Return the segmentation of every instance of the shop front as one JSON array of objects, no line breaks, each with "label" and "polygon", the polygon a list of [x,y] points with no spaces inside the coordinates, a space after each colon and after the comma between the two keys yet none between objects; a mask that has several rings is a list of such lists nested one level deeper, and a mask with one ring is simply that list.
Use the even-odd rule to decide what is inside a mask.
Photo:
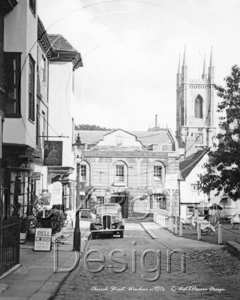
[{"label": "shop front", "polygon": [[57,208],[58,208],[64,211],[67,215],[69,219],[73,219],[74,215],[74,212],[76,208],[76,182],[72,179],[71,178],[71,174],[73,174],[73,172],[74,168],[70,167],[56,166],[48,166],[48,189],[51,190],[51,186],[56,182],[60,182],[62,187],[61,203],[54,204],[56,209]]},{"label": "shop front", "polygon": [[28,147],[12,146],[3,145],[3,150],[3,183],[2,202],[3,206],[2,219],[8,219],[12,217],[20,217],[23,215],[31,215],[34,202],[37,191],[37,183],[40,179],[40,175],[35,172],[34,173],[35,165],[38,161],[40,157],[40,153],[35,150]]}]

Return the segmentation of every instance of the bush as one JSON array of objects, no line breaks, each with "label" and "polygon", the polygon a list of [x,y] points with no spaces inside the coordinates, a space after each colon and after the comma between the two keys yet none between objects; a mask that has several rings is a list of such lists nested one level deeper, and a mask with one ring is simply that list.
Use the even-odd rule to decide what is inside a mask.
[{"label": "bush", "polygon": [[27,232],[30,226],[30,221],[28,217],[24,215],[24,217],[23,215],[20,219],[20,232],[23,233]]},{"label": "bush", "polygon": [[64,225],[66,219],[66,215],[61,211],[53,209],[49,210],[46,210],[45,213],[45,217],[43,220],[43,211],[38,212],[37,217],[36,215],[38,227],[43,228],[52,228],[52,233],[54,234],[61,231]]}]

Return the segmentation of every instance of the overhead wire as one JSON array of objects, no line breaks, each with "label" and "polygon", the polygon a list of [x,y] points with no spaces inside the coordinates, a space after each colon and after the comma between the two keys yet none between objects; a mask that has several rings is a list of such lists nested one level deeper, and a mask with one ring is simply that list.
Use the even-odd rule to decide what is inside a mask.
[{"label": "overhead wire", "polygon": [[50,124],[46,118],[45,119],[45,115],[44,117],[39,111],[39,116],[42,117],[42,118],[48,125],[53,131],[57,136],[57,137],[61,137]]}]

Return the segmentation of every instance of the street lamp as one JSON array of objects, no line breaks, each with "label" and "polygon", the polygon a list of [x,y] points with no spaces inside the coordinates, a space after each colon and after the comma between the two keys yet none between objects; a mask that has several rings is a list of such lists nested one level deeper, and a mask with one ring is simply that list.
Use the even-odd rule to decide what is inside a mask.
[{"label": "street lamp", "polygon": [[[78,132],[78,134],[76,140],[76,141],[73,145],[76,151],[76,168],[77,172],[76,177],[76,205],[81,202],[80,201],[79,197],[80,191],[80,166],[83,156],[83,155],[85,144],[81,142],[80,136]],[[80,227],[79,214],[81,207],[76,211],[75,220],[75,224],[73,242],[73,251],[75,251],[80,252],[81,246],[81,234]]]}]

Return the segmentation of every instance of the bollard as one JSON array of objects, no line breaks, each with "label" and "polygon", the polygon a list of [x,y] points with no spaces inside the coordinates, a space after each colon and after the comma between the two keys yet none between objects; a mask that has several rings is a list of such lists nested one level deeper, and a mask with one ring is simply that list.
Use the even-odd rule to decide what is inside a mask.
[{"label": "bollard", "polygon": [[201,240],[201,224],[197,223],[197,239],[200,240]]},{"label": "bollard", "polygon": [[219,245],[222,244],[222,226],[220,223],[218,226],[218,243]]},{"label": "bollard", "polygon": [[172,217],[170,216],[169,219],[168,228],[171,232],[172,230]]},{"label": "bollard", "polygon": [[183,234],[183,224],[180,220],[180,227],[179,236],[182,236]]}]

